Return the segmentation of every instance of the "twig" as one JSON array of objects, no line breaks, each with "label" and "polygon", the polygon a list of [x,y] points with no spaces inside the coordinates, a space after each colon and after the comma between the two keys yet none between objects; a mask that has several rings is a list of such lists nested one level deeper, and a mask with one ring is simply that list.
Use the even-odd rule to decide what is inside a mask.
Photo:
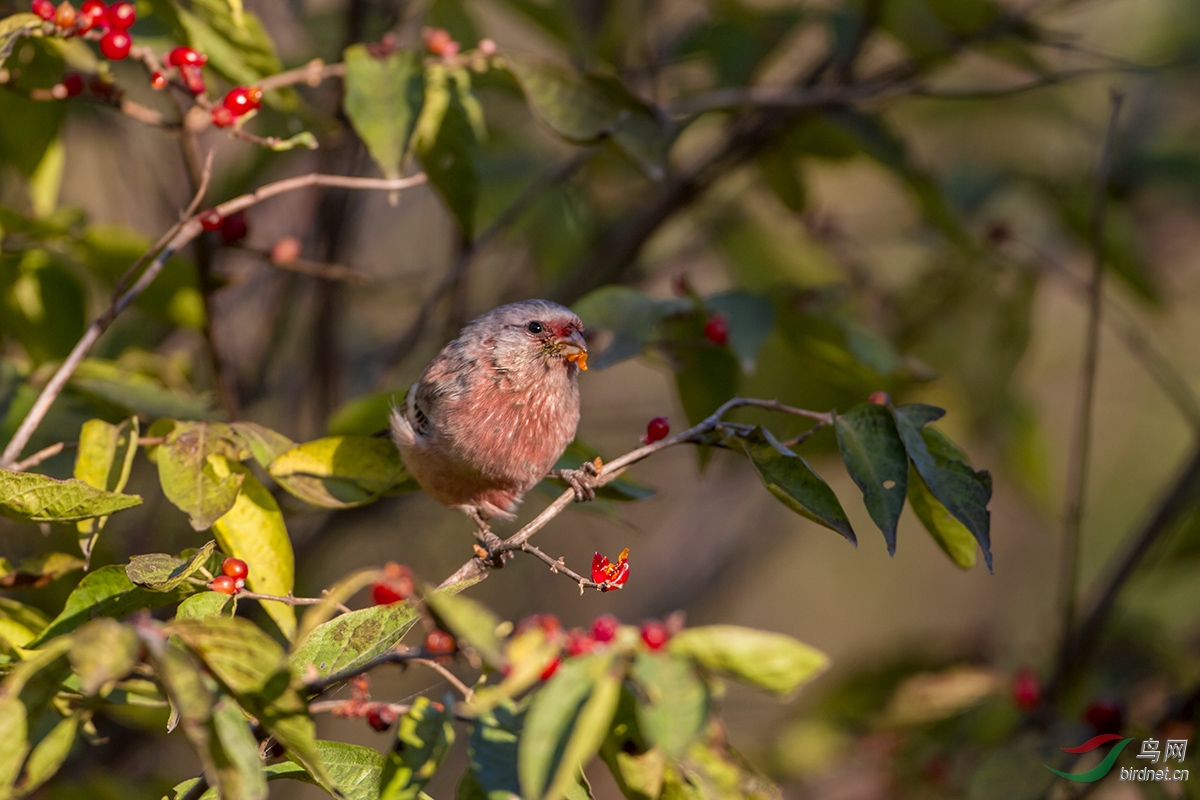
[{"label": "twig", "polygon": [[579,585],[581,594],[585,588],[603,589],[607,584],[592,581],[568,568],[562,558],[555,559],[529,543],[525,542],[520,545],[520,551],[533,555],[551,567],[551,572],[564,574]]},{"label": "twig", "polygon": [[443,665],[434,659],[418,658],[412,660],[412,663],[417,663],[435,670],[458,690],[468,702],[473,699],[473,690],[466,685]]},{"label": "twig", "polygon": [[[76,369],[91,348],[116,317],[130,305],[156,278],[171,255],[196,237],[203,229],[198,217],[190,216],[179,228],[129,290],[113,300],[108,310],[92,323],[44,388],[0,456],[0,467],[6,468],[15,461]],[[215,207],[216,212],[224,217],[275,196],[311,186],[335,186],[355,189],[397,191],[424,183],[426,179],[424,173],[401,179],[360,178],[312,173],[265,185],[251,193],[234,198]]]},{"label": "twig", "polygon": [[688,117],[712,111],[743,108],[809,110],[848,105],[890,94],[905,94],[909,90],[904,84],[888,81],[843,85],[800,87],[787,85],[773,86],[732,87],[714,90],[678,100],[668,107],[667,111],[671,116]]},{"label": "twig", "polygon": [[327,700],[312,702],[308,707],[309,712],[313,714],[320,713],[332,713],[336,715],[346,715],[344,710],[355,709],[359,706],[386,708],[392,712],[398,717],[408,712],[412,705],[404,703],[384,703],[370,701],[366,702],[355,699],[347,699],[343,700]]},{"label": "twig", "polygon": [[22,472],[62,452],[66,446],[66,442],[58,442],[40,450],[22,461],[13,464],[9,469],[14,472]]},{"label": "twig", "polygon": [[257,86],[264,92],[300,84],[316,87],[328,77],[341,77],[345,75],[346,68],[344,63],[325,64],[322,59],[314,59],[303,66],[269,76],[257,82]]},{"label": "twig", "polygon": [[1123,100],[1122,94],[1113,92],[1110,99],[1111,108],[1105,140],[1095,181],[1095,202],[1091,230],[1094,256],[1089,294],[1089,312],[1083,361],[1081,395],[1067,490],[1067,510],[1064,521],[1064,550],[1062,583],[1062,624],[1060,658],[1060,672],[1070,673],[1075,650],[1073,646],[1081,532],[1091,445],[1095,381],[1098,363],[1099,335],[1103,296],[1103,277],[1105,258],[1104,234],[1105,230],[1108,182],[1112,164],[1118,121]]},{"label": "twig", "polygon": [[285,263],[272,260],[267,253],[261,253],[271,267],[320,278],[329,281],[339,281],[361,285],[370,284],[374,278],[368,273],[338,264],[330,264],[301,258]]},{"label": "twig", "polygon": [[[239,598],[244,598],[264,601],[273,601],[283,603],[290,606],[309,605],[315,605],[324,601],[324,598],[312,598],[296,597],[292,595],[281,596],[259,593],[243,589],[236,592],[235,596]],[[343,604],[342,610],[348,610]]]},{"label": "twig", "polygon": [[[777,401],[751,398],[733,398],[721,406],[710,416],[695,426],[678,434],[640,447],[603,465],[590,485],[598,488],[614,480],[632,465],[663,449],[684,443],[700,441],[704,435],[718,429],[722,424],[722,417],[733,409],[741,407],[756,407],[813,419],[825,424],[833,424],[834,412],[816,412],[785,405]],[[568,489],[521,529],[492,549],[492,557],[511,551],[526,550],[524,545],[531,537],[575,501],[574,489]],[[438,588],[445,588],[469,581],[476,582],[489,574],[491,567],[481,559],[473,558],[442,582]]]}]

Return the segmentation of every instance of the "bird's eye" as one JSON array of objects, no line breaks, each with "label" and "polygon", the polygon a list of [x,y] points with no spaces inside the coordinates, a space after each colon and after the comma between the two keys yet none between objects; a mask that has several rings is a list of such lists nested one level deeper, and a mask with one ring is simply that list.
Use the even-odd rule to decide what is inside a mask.
[{"label": "bird's eye", "polygon": [[534,334],[540,334],[545,330],[543,323],[536,321],[530,321],[526,327],[529,333]]}]

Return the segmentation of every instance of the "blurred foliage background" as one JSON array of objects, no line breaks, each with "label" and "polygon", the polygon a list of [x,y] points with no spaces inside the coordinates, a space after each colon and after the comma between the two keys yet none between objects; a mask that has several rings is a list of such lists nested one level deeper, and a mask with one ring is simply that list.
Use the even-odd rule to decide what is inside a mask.
[{"label": "blurred foliage background", "polygon": [[[1064,501],[1079,399],[1095,202],[1106,202],[1104,299],[1091,477],[1085,500],[1079,583],[1085,607],[1196,447],[1200,270],[1200,138],[1196,137],[1200,7],[1189,0],[872,0],[782,3],[727,0],[579,0],[247,0],[277,54],[249,67],[251,79],[391,36],[400,48],[421,48],[423,27],[444,27],[467,51],[487,36],[505,59],[542,58],[592,74],[611,105],[595,109],[572,97],[547,112],[506,72],[472,75],[487,135],[471,142],[468,175],[399,196],[334,189],[297,191],[250,208],[244,237],[213,232],[173,259],[152,289],[108,330],[24,452],[76,437],[84,419],[169,416],[255,420],[302,442],[332,432],[374,433],[390,401],[467,319],[501,302],[539,295],[574,305],[593,330],[594,369],[583,375],[580,438],[610,458],[635,447],[648,419],[666,414],[677,431],[735,392],[816,410],[847,409],[874,391],[950,409],[941,427],[992,472],[994,573],[955,566],[907,513],[890,559],[838,461],[832,431],[817,432],[803,450],[843,500],[861,537],[858,549],[769,499],[742,459],[673,449],[634,469],[656,496],[634,504],[571,508],[542,535],[541,546],[577,565],[630,546],[632,575],[623,592],[583,595],[532,560],[514,562],[477,591],[503,617],[553,611],[571,625],[610,611],[629,621],[684,610],[690,623],[733,622],[786,632],[830,653],[835,666],[795,702],[783,705],[734,688],[722,701],[731,740],[795,798],[1070,796],[1041,766],[1097,731],[1096,703],[1114,705],[1125,731],[1195,736],[1200,535],[1196,486],[1120,595],[1097,648],[1049,710],[1027,718],[1014,700],[1013,676],[1031,669],[1043,688],[1055,669],[1061,623]],[[106,303],[116,279],[170,225],[192,196],[201,154],[217,146],[209,205],[281,177],[307,173],[380,174],[343,112],[340,79],[281,91],[246,129],[281,137],[312,130],[320,149],[276,152],[209,127],[188,135],[141,122],[91,93],[64,102],[31,98],[70,70],[110,72],[128,99],[171,118],[177,111],[132,61],[99,66],[78,52],[25,41],[14,52],[0,97],[0,440],[8,441],[50,372]],[[438,581],[469,556],[469,523],[416,493],[337,513],[284,503],[297,557],[297,594],[313,593],[356,567],[395,559]],[[158,715],[104,720],[105,749],[82,748],[42,797],[149,797],[195,767],[186,743],[162,738]],[[120,563],[131,553],[179,550],[202,541],[156,491],[154,469],[138,462],[128,487],[148,502],[111,520],[92,562]],[[719,352],[701,345],[695,319],[647,320],[645,308],[696,295],[729,318],[733,347]],[[140,3],[134,41],[165,51],[176,39],[162,0]],[[12,563],[45,547],[31,526],[0,521],[0,549]],[[1183,787],[1102,783],[1095,797],[1200,797],[1195,779]],[[401,698],[431,688],[428,674],[378,675],[375,695]],[[1114,89],[1125,96],[1107,181],[1095,187]],[[374,735],[359,721],[320,720],[322,737],[371,744]],[[21,597],[57,608],[69,587],[53,583]],[[301,256],[282,267],[270,252],[286,237],[298,239]],[[63,478],[74,463],[68,452],[38,468]],[[775,432],[791,437],[806,426],[784,420]],[[454,791],[449,778],[428,788],[434,798]],[[597,778],[597,797],[615,796],[616,787]],[[546,501],[531,495],[524,520]],[[3,0],[0,15],[27,10]]]}]

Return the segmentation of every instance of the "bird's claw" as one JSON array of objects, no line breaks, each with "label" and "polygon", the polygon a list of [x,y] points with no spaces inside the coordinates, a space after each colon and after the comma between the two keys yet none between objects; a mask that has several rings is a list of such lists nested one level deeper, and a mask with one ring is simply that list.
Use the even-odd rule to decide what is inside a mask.
[{"label": "bird's claw", "polygon": [[468,514],[476,524],[475,536],[479,540],[479,544],[474,545],[474,551],[477,557],[495,567],[501,567],[507,559],[513,557],[511,552],[496,553],[496,549],[502,544],[502,540],[491,531],[490,527],[477,509]]},{"label": "bird's claw", "polygon": [[553,475],[565,481],[574,492],[576,502],[591,501],[595,499],[595,479],[600,475],[599,466],[596,462],[585,462],[577,469],[568,469],[556,470]]}]

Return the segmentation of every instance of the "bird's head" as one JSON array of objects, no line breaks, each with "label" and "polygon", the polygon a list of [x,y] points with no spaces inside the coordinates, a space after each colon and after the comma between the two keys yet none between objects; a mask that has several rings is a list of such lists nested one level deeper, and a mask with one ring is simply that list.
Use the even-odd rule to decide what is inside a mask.
[{"label": "bird's head", "polygon": [[560,364],[573,372],[587,369],[587,349],[581,321],[570,309],[550,301],[528,300],[501,306],[480,317],[470,325],[469,331],[478,335],[489,345],[499,366],[507,370],[519,369],[524,365],[533,363]]}]

